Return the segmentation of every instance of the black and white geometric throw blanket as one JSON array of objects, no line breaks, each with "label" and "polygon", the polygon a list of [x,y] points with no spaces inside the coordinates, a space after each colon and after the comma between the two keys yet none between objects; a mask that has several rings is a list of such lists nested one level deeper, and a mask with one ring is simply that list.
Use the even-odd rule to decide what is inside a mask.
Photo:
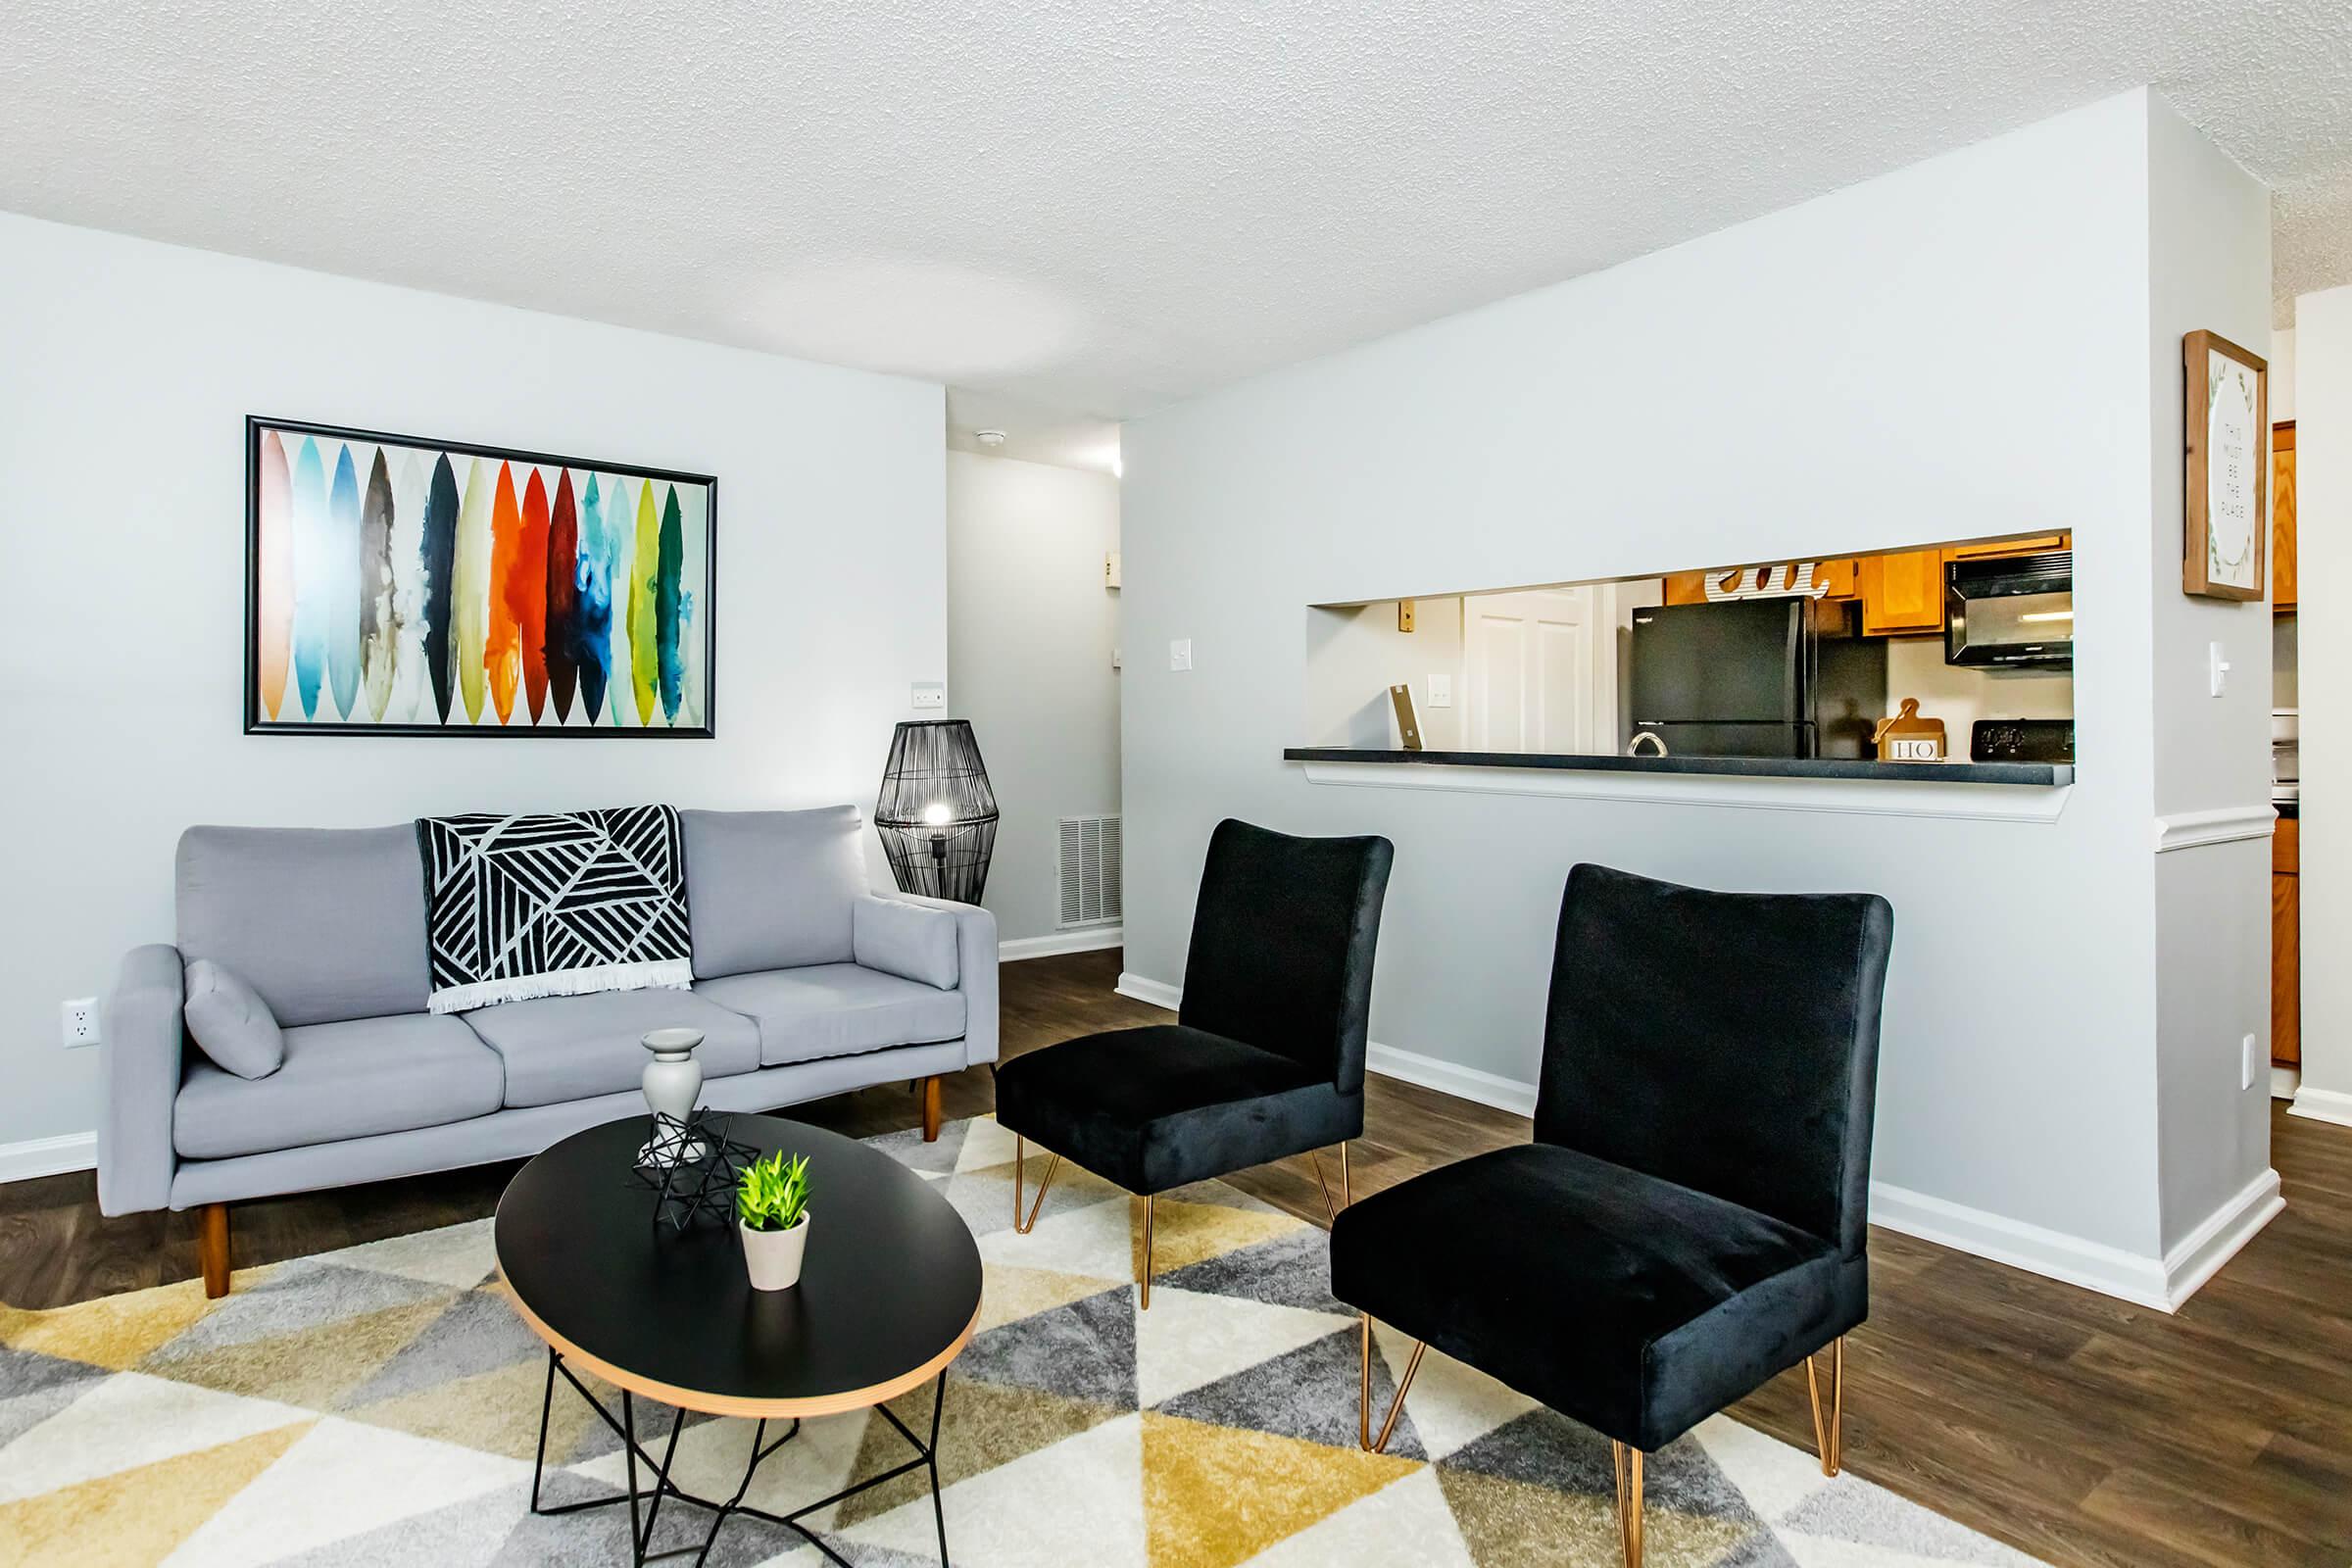
[{"label": "black and white geometric throw blanket", "polygon": [[431,1013],[450,1013],[505,1002],[606,991],[690,986],[692,978],[690,933],[679,816],[670,806],[642,806],[622,808],[524,815],[479,813],[416,819],[426,883]]}]

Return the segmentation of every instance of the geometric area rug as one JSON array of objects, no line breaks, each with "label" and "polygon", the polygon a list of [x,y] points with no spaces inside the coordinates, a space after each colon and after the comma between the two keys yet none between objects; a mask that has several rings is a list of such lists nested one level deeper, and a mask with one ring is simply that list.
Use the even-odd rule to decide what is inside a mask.
[{"label": "geometric area rug", "polygon": [[[950,1548],[964,1568],[1494,1568],[1619,1561],[1607,1442],[1435,1351],[1428,1354],[1386,1454],[1357,1448],[1358,1319],[1328,1295],[1326,1233],[1215,1181],[1162,1196],[1157,1210],[1152,1306],[1139,1312],[1133,1283],[1141,1204],[1065,1162],[1030,1236],[1010,1228],[1013,1139],[987,1118],[950,1124],[932,1145],[910,1132],[872,1141],[934,1185],[973,1228],[986,1268],[981,1325],[950,1375],[940,1452]],[[526,1509],[546,1359],[494,1279],[488,1219],[240,1272],[227,1298],[208,1303],[195,1280],[39,1313],[0,1308],[0,1564],[494,1568],[626,1563],[624,1508],[535,1518]],[[1660,1568],[1846,1568],[1863,1564],[2025,1564],[2031,1559],[1849,1474],[1824,1479],[1812,1455],[1718,1416],[1647,1462],[1646,1560]],[[746,1501],[779,1513],[900,1462],[904,1446],[885,1422],[863,1411],[815,1420],[762,1467]],[[929,1494],[918,1472],[812,1517],[819,1535],[859,1568],[906,1568],[937,1560]],[[615,1494],[625,1482],[617,1439],[558,1380],[545,1495],[554,1503]],[[726,1496],[740,1479],[752,1424],[689,1415],[673,1472],[685,1491]],[[710,1557],[727,1568],[822,1562],[789,1531],[736,1517]],[[672,1503],[654,1548],[698,1543],[708,1515]],[[1374,1373],[1383,1411],[1410,1344],[1385,1337]],[[667,1438],[671,1413],[640,1400],[641,1443]],[[928,1386],[895,1407],[917,1431],[930,1416]]]}]

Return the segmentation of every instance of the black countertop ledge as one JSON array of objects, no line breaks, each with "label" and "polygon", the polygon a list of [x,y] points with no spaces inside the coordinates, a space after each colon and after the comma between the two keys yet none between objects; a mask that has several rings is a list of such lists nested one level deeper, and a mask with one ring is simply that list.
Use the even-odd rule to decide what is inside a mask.
[{"label": "black countertop ledge", "polygon": [[1659,756],[1569,755],[1287,747],[1282,756],[1290,761],[1552,769],[1630,773],[1686,774],[2049,787],[2071,785],[2076,771],[2071,764],[2009,762],[1894,762],[1856,760],[1724,758]]}]

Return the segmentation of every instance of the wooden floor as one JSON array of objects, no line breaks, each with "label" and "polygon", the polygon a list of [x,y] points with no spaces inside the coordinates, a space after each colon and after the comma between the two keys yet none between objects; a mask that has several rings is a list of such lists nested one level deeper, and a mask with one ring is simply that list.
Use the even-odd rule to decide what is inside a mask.
[{"label": "wooden floor", "polygon": [[[2277,1115],[2273,1158],[2283,1179],[2288,1209],[2175,1317],[2132,1306],[1881,1230],[1873,1230],[1873,1319],[1849,1341],[1846,1455],[1848,1468],[2052,1562],[2134,1565],[2352,1564],[2352,1131]],[[194,1226],[184,1214],[101,1218],[88,1173],[0,1187],[0,1302],[42,1308],[194,1275]],[[238,1205],[233,1256],[242,1267],[488,1214],[512,1165]],[[1529,1135],[1524,1119],[1377,1077],[1353,1165],[1359,1193]],[[1116,952],[1029,960],[1004,968],[1004,1053],[1009,1055],[1090,1030],[1167,1016],[1114,994]],[[903,1085],[799,1106],[792,1114],[858,1137],[914,1125],[918,1107]],[[1810,1450],[1812,1438],[1801,1374],[1788,1374],[1736,1409],[1738,1417]],[[1312,1167],[1298,1160],[1243,1173],[1237,1184],[1299,1215],[1322,1217]],[[984,1068],[946,1085],[951,1117],[989,1110],[994,1091]]]}]

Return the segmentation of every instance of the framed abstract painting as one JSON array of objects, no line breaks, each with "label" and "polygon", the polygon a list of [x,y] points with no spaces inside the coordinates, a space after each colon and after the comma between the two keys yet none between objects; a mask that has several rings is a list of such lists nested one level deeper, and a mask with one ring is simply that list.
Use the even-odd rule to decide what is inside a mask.
[{"label": "framed abstract painting", "polygon": [[247,418],[247,541],[246,733],[712,738],[714,477],[253,416]]}]

